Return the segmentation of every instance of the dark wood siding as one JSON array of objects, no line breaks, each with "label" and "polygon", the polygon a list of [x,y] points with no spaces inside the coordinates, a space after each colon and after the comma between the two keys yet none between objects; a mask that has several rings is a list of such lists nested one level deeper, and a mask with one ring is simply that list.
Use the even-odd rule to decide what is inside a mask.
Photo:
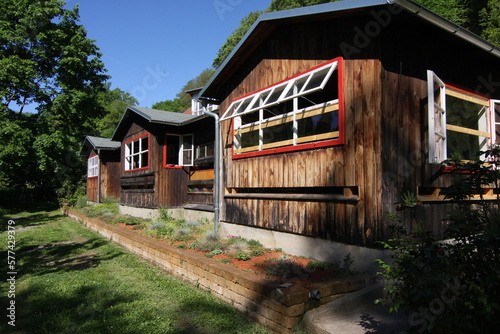
[{"label": "dark wood siding", "polygon": [[[345,116],[346,120],[345,145],[266,156],[233,160],[231,154],[232,130],[230,121],[223,122],[223,134],[225,149],[225,183],[230,194],[226,195],[224,219],[230,222],[354,243],[370,243],[383,235],[383,218],[381,202],[381,158],[379,153],[381,145],[380,133],[381,105],[381,62],[370,60],[356,60],[345,62]],[[266,76],[256,75],[242,83],[245,87],[237,87],[236,92],[247,93],[275,81],[279,81],[288,76],[307,69],[324,61],[265,60],[251,73],[258,73],[268,67],[270,62],[274,64],[281,63],[282,72],[271,72],[272,79],[258,79]],[[262,188],[273,189],[263,195]],[[360,201],[352,200],[353,196],[358,196]]]},{"label": "dark wood siding", "polygon": [[[157,199],[155,189],[156,179],[156,175],[158,167],[159,152],[161,151],[154,133],[151,133],[148,122],[138,116],[132,123],[127,133],[122,142],[121,155],[122,164],[121,165],[121,170],[120,187],[121,185],[120,200],[121,204],[134,207],[153,208],[157,207]],[[125,171],[125,154],[124,143],[139,136],[146,134],[149,133],[149,155],[148,168],[146,169],[131,171]]]}]

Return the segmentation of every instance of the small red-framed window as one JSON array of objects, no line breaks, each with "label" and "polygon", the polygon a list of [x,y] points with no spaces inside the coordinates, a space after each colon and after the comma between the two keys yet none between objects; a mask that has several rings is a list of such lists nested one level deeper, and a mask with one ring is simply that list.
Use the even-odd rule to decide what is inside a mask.
[{"label": "small red-framed window", "polygon": [[258,156],[338,145],[344,144],[344,115],[343,58],[339,57],[326,62],[294,76],[234,100],[222,116],[221,121],[232,119],[233,131],[233,159]]},{"label": "small red-framed window", "polygon": [[144,134],[139,136],[125,142],[124,145],[124,167],[126,172],[136,171],[140,170],[144,170],[149,168],[149,157],[150,137],[148,132]]},{"label": "small red-framed window", "polygon": [[96,178],[98,177],[99,169],[99,157],[97,154],[88,158],[87,165],[87,176],[89,179]]},{"label": "small red-framed window", "polygon": [[181,168],[184,166],[193,166],[194,156],[194,134],[188,134],[166,133],[165,136],[163,150],[163,162],[164,168]]}]

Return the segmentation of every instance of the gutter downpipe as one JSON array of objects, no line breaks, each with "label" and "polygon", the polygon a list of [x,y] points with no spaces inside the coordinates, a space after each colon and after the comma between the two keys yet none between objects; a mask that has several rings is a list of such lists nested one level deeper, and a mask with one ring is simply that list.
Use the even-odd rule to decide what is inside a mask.
[{"label": "gutter downpipe", "polygon": [[219,134],[220,130],[219,118],[218,114],[211,112],[207,110],[206,106],[203,106],[203,113],[208,115],[214,118],[215,122],[215,131],[214,168],[214,232],[215,236],[218,236],[219,219],[220,205],[219,196],[220,198],[220,168],[219,164],[220,160],[220,138]]},{"label": "gutter downpipe", "polygon": [[97,189],[97,203],[101,203],[101,170],[100,157],[101,149],[99,149],[97,150],[98,160],[98,170]]}]

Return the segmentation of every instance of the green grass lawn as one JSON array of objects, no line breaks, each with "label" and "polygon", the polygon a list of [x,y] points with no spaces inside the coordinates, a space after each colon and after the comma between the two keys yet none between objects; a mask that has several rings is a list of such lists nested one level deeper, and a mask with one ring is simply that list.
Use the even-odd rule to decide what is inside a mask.
[{"label": "green grass lawn", "polygon": [[[10,212],[3,217],[0,232],[1,269],[2,274],[0,304],[3,313],[0,319],[0,333],[190,333],[270,333],[206,291],[200,290],[170,277],[163,272],[70,219],[63,216],[57,211]],[[7,219],[15,220],[15,267],[16,273],[15,298],[8,298],[10,285],[7,281],[7,273],[13,271],[7,267],[8,244]],[[11,300],[15,300],[16,314],[15,327],[8,325],[7,309]]]}]

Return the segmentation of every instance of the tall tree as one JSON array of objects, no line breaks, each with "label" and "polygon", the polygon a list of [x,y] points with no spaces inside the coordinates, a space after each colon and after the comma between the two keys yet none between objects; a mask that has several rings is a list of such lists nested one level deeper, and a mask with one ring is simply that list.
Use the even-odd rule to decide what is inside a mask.
[{"label": "tall tree", "polygon": [[105,92],[100,94],[100,101],[105,110],[105,115],[97,121],[97,134],[102,137],[109,138],[113,135],[114,131],[128,105],[138,105],[138,100],[129,93],[117,88],[109,91],[109,84],[107,84],[108,90]]},{"label": "tall tree", "polygon": [[155,109],[170,111],[175,112],[183,112],[191,107],[191,99],[187,93],[186,95],[186,91],[204,86],[208,81],[214,73],[214,69],[205,69],[195,78],[188,81],[181,89],[173,100],[167,100],[158,102],[153,104],[152,108]]},{"label": "tall tree", "polygon": [[[1,0],[0,5],[0,134],[2,149],[2,158],[9,162],[0,163],[0,177],[5,185],[22,187],[44,185],[55,188],[60,187],[67,180],[73,180],[76,175],[82,175],[83,167],[75,155],[79,148],[83,134],[96,125],[94,121],[104,111],[98,99],[98,93],[105,90],[104,82],[108,78],[105,74],[105,69],[94,41],[87,38],[85,29],[79,22],[78,8],[68,9],[63,8],[64,2],[57,0]],[[37,114],[24,113],[27,104],[36,105]],[[22,168],[14,168],[21,162],[25,163]]]}]

